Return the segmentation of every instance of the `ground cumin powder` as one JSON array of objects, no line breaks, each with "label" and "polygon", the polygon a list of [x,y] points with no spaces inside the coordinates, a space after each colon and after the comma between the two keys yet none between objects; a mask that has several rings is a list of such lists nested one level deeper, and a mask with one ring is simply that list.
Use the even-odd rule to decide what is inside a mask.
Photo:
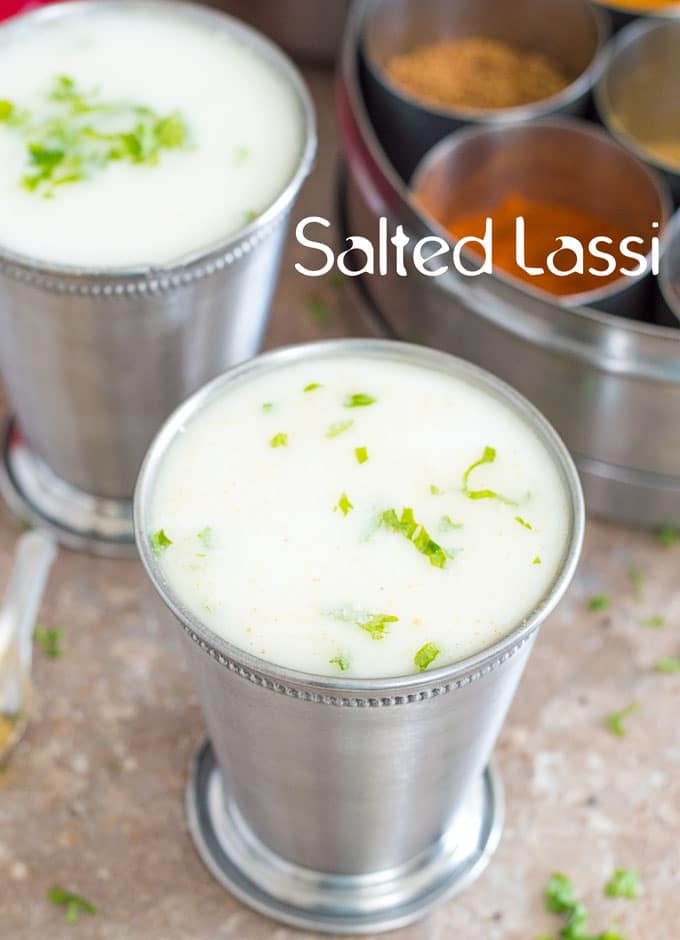
[{"label": "ground cumin powder", "polygon": [[[603,219],[570,207],[534,201],[517,192],[510,192],[492,209],[477,213],[455,216],[446,223],[447,230],[457,238],[484,235],[487,216],[494,219],[493,266],[523,280],[535,287],[557,296],[568,296],[600,289],[620,278],[619,266],[634,267],[635,262],[620,255],[618,248],[622,239],[634,233],[624,232]],[[585,273],[559,277],[546,269],[546,259],[549,253],[559,247],[556,237],[568,235],[577,238],[585,248]],[[608,235],[615,245],[600,247],[617,258],[617,270],[609,277],[597,277],[587,272],[590,266],[602,270],[605,266],[605,261],[589,257],[588,244],[591,238]],[[532,276],[516,264],[516,218],[523,215],[526,223],[526,265],[545,268],[545,275]],[[573,265],[573,254],[563,261],[557,260],[558,266],[567,269]]]},{"label": "ground cumin powder", "polygon": [[482,38],[446,39],[432,44],[420,46],[409,52],[393,56],[386,64],[386,70],[391,80],[407,94],[424,102],[446,107],[494,110],[521,106],[545,99],[559,93],[571,82],[560,66],[541,53],[514,47],[504,42]]}]

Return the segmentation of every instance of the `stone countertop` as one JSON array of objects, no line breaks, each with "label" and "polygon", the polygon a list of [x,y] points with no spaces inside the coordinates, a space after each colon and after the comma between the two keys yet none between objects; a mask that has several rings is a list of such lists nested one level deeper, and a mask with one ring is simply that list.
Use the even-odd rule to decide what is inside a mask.
[{"label": "stone countertop", "polygon": [[[93,559],[63,550],[55,565],[41,614],[41,624],[65,629],[64,657],[52,662],[37,648],[32,724],[10,763],[0,774],[0,939],[5,940],[227,940],[288,940],[313,936],[280,926],[244,908],[214,881],[196,855],[185,823],[183,797],[188,765],[204,733],[201,715],[180,657],[177,634],[137,563]],[[543,628],[495,755],[506,786],[507,818],[503,841],[487,872],[467,891],[421,923],[391,935],[400,940],[530,940],[542,932],[558,935],[558,920],[544,912],[542,891],[551,870],[568,872],[593,913],[592,931],[603,930],[612,920],[629,940],[674,940],[680,914],[680,737],[677,716],[680,677],[655,673],[654,664],[660,657],[680,655],[679,547],[666,549],[651,535],[591,521],[579,573],[564,602]],[[290,238],[267,345],[341,335],[362,335],[368,330],[340,289],[296,276],[292,264],[302,256]],[[298,206],[297,216],[331,213],[335,153],[331,82],[323,73],[308,73],[319,106],[322,144],[318,167]],[[55,882],[95,902],[99,911],[71,926],[45,896]],[[635,901],[604,899],[602,887],[615,867],[636,867],[644,882],[645,896]],[[3,507],[0,511],[0,588],[8,576],[18,524]],[[626,738],[618,738],[605,728],[605,715],[638,701],[641,710],[628,720]],[[596,594],[610,594],[613,603],[605,613],[588,612],[587,599]],[[646,575],[642,593],[636,591],[628,574],[633,565]],[[656,614],[666,617],[665,629],[644,628],[641,621]]]}]

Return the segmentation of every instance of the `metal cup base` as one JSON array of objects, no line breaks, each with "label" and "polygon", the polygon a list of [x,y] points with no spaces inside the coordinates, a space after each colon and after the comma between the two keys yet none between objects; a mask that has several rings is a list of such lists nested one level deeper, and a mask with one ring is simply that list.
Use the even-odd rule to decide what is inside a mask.
[{"label": "metal cup base", "polygon": [[356,876],[328,874],[296,865],[271,852],[253,834],[224,790],[211,743],[203,741],[192,764],[186,795],[186,806],[189,828],[200,856],[215,879],[246,905],[273,919],[303,929],[346,935],[390,931],[416,921],[466,887],[484,870],[500,841],[504,815],[504,802],[501,780],[489,766],[447,831],[429,851],[398,869]]},{"label": "metal cup base", "polygon": [[83,492],[62,480],[38,457],[31,451],[14,421],[10,420],[7,425],[2,443],[2,458],[0,462],[0,493],[12,512],[24,522],[50,532],[60,544],[72,549],[105,557],[124,558],[136,558],[131,501],[100,498]]}]

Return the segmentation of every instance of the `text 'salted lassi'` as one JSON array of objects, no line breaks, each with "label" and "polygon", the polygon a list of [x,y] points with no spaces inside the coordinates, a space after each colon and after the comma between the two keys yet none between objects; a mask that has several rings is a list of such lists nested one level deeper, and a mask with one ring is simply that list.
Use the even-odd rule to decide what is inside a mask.
[{"label": "text 'salted lassi'", "polygon": [[46,263],[98,268],[170,264],[226,240],[265,211],[284,191],[298,166],[304,142],[304,122],[299,98],[274,61],[237,31],[215,28],[214,20],[168,4],[109,4],[87,6],[4,28],[0,40],[0,248]]},{"label": "text 'salted lassi'", "polygon": [[150,510],[148,538],[172,592],[198,620],[236,646],[266,660],[304,672],[334,676],[372,678],[407,675],[455,662],[489,647],[523,622],[548,593],[562,565],[569,534],[568,499],[556,461],[526,420],[491,393],[460,378],[399,361],[340,355],[242,375],[190,420],[168,450],[159,469]]}]

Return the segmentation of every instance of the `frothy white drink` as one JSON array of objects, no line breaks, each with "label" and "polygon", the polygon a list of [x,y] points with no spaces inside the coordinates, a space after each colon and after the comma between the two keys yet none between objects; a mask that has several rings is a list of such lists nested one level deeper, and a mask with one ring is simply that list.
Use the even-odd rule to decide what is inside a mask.
[{"label": "frothy white drink", "polygon": [[149,537],[170,587],[183,604],[211,630],[258,657],[305,672],[346,677],[400,676],[449,664],[489,647],[518,625],[540,604],[557,574],[567,546],[569,518],[566,490],[555,461],[531,427],[490,393],[445,374],[390,360],[338,355],[242,377],[188,423],[164,456],[151,504]]},{"label": "frothy white drink", "polygon": [[303,145],[303,117],[300,103],[287,77],[257,50],[194,17],[160,4],[153,8],[91,9],[0,31],[0,247],[48,263],[105,268],[170,263],[224,239],[245,226],[275,201],[295,172]]}]

